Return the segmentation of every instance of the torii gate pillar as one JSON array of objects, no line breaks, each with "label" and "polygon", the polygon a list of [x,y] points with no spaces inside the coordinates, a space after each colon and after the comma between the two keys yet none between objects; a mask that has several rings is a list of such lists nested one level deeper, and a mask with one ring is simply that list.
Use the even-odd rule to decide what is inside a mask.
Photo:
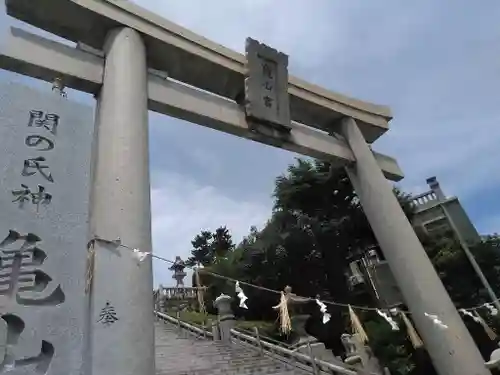
[{"label": "torii gate pillar", "polygon": [[[142,38],[135,30],[128,28],[112,30],[107,36],[104,48],[105,58],[103,85],[97,97],[96,121],[90,214],[90,225],[91,235],[110,240],[120,239],[124,245],[146,251],[151,251],[151,225],[147,90],[147,72],[145,48]],[[99,316],[101,309],[109,302],[115,309],[120,327],[105,329],[95,319],[91,323],[91,375],[153,375],[155,371],[153,312],[151,310],[153,285],[151,256],[139,264],[129,250],[114,248],[96,241],[94,274],[91,297],[91,317]]]},{"label": "torii gate pillar", "polygon": [[[464,323],[443,285],[416,234],[393,193],[392,188],[378,167],[371,151],[355,121],[351,118],[347,118],[342,121],[342,132],[353,152],[357,161],[346,169],[375,235],[409,307],[420,334],[439,374],[444,375],[468,374],[473,375],[490,375],[490,371],[485,367],[483,359]],[[449,328],[438,327],[425,313],[438,316]]]}]

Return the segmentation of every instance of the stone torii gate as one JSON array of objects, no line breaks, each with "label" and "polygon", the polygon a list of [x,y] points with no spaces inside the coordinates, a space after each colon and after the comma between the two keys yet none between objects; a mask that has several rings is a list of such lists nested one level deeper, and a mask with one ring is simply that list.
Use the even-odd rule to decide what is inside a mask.
[{"label": "stone torii gate", "polygon": [[[0,53],[0,68],[51,82],[59,77],[66,86],[97,96],[95,140],[93,146],[92,191],[90,213],[91,234],[112,239],[119,237],[123,243],[134,248],[151,249],[151,225],[148,147],[148,109],[253,140],[331,162],[346,168],[381,247],[409,307],[435,365],[441,375],[485,375],[489,373],[473,341],[398,203],[386,178],[398,181],[403,176],[395,160],[372,151],[369,145],[387,131],[391,115],[389,109],[336,94],[283,73],[283,56],[267,49],[282,74],[276,82],[278,89],[270,98],[281,105],[279,113],[269,113],[270,108],[255,108],[253,119],[269,121],[253,121],[242,104],[245,99],[257,107],[251,83],[245,84],[252,60],[225,48],[123,0],[5,0],[7,13],[11,16],[79,44],[74,48],[13,28]],[[152,311],[152,276],[150,259],[146,267],[131,267],[128,259],[112,260],[104,255],[97,243],[94,286],[90,298],[91,313],[104,302],[104,294],[111,291],[127,309],[122,314],[123,329],[102,333],[90,327],[89,347],[86,360],[92,375],[154,375],[154,336]],[[450,328],[440,331],[424,313],[435,314]]]}]

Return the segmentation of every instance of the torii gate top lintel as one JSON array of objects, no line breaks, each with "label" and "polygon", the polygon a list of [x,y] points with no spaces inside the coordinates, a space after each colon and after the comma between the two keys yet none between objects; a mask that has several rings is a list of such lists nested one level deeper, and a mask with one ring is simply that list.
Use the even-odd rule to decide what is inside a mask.
[{"label": "torii gate top lintel", "polygon": [[[11,16],[71,41],[83,43],[98,49],[102,48],[106,36],[112,28],[123,26],[135,29],[143,35],[147,49],[148,63],[150,68],[167,72],[169,77],[207,91],[232,99],[243,93],[246,57],[236,52],[208,40],[128,1],[120,0],[5,0],[7,13]],[[388,122],[391,118],[390,108],[364,102],[332,92],[294,77],[289,78],[290,109],[292,120],[321,129],[328,129],[339,118],[346,116],[356,119],[363,134],[368,142],[373,142],[388,130]]]}]

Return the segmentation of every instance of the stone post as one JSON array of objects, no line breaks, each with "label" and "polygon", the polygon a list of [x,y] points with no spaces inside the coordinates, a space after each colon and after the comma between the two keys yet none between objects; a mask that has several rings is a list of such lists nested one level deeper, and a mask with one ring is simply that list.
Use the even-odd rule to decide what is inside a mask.
[{"label": "stone post", "polygon": [[357,334],[350,335],[348,334],[344,334],[340,337],[346,349],[346,356],[345,363],[353,366],[367,373],[372,374],[384,375],[385,371],[381,368],[380,364],[369,346],[362,343]]},{"label": "stone post", "polygon": [[[96,133],[93,146],[92,186],[90,204],[90,237],[97,236],[105,241],[95,241],[95,262],[93,284],[90,294],[90,317],[91,331],[89,360],[92,375],[151,375],[155,374],[154,327],[152,291],[153,285],[151,256],[139,263],[131,249],[137,248],[145,252],[151,252],[151,225],[147,93],[147,71],[145,46],[139,33],[132,29],[123,28],[110,31],[104,46],[105,64],[102,88],[97,96]],[[119,242],[127,247],[118,246]]]},{"label": "stone post", "polygon": [[[440,375],[489,375],[490,371],[485,367],[483,359],[480,353],[451,300],[392,190],[391,186],[384,176],[370,148],[353,118],[345,118],[342,122],[342,132],[356,159],[355,163],[346,169],[375,235],[414,319],[415,323],[436,368]],[[449,328],[445,329],[439,328],[425,313],[437,315]]]},{"label": "stone post", "polygon": [[161,284],[160,283],[158,297],[159,301],[158,303],[159,311],[163,313],[166,312],[165,305],[165,294],[164,286]]},{"label": "stone post", "polygon": [[209,327],[211,328],[211,331],[213,335],[213,340],[216,341],[220,341],[221,339],[219,331],[219,325],[217,321],[210,321]]},{"label": "stone post", "polygon": [[234,328],[235,318],[231,306],[232,297],[222,294],[214,301],[214,305],[218,311],[218,318],[219,332],[220,340],[226,343],[231,343],[231,329]]},{"label": "stone post", "polygon": [[159,308],[159,290],[155,290],[153,293],[153,309],[156,311],[160,311]]}]

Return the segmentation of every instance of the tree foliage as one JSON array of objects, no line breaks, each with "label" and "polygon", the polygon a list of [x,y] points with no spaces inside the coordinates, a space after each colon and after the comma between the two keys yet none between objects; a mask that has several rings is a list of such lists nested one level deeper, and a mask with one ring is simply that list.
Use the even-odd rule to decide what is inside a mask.
[{"label": "tree foliage", "polygon": [[[452,299],[459,308],[482,304],[491,300],[457,239],[455,239],[453,232],[447,232],[438,236],[423,238],[423,243],[432,262]],[[470,250],[487,279],[495,291],[500,291],[500,252],[498,246],[498,239],[492,238],[470,247]]]},{"label": "tree foliage", "polygon": [[[349,179],[343,169],[334,169],[328,162],[299,160],[276,180],[274,194],[274,207],[270,218],[262,230],[252,227],[249,234],[235,247],[226,227],[222,227],[213,232],[202,232],[192,241],[193,249],[189,264],[201,264],[209,271],[276,290],[281,290],[289,284],[297,294],[345,303],[371,305],[375,303],[368,294],[361,297],[351,294],[347,285],[346,270],[351,260],[365,253],[367,249],[378,245]],[[488,297],[458,243],[449,232],[436,237],[420,236],[426,250],[454,302],[460,307],[477,305],[488,301]],[[381,361],[389,367],[393,375],[422,374],[432,374],[432,367],[424,350],[414,351],[402,330],[396,333],[376,314],[363,314],[373,350]],[[309,333],[317,337],[338,356],[344,351],[340,341],[340,335],[348,330],[345,308],[328,307],[333,319],[324,326],[317,308],[313,303],[308,307],[312,317],[306,327]],[[237,313],[250,320],[276,320],[276,312],[270,308],[277,304],[279,296],[259,289],[245,288],[245,292],[249,299],[249,310],[236,309]],[[500,291],[500,263],[499,238],[493,237],[471,249],[496,291]],[[206,296],[211,301],[220,293],[234,294],[234,285],[202,272],[202,283],[211,287]],[[465,321],[486,358],[495,344],[490,341],[474,322]],[[409,195],[398,189],[393,190],[408,218],[414,214]],[[495,327],[497,322],[489,321]]]},{"label": "tree foliage", "polygon": [[192,246],[191,255],[186,261],[186,265],[191,267],[194,266],[207,266],[213,263],[216,259],[220,259],[225,257],[234,249],[234,245],[231,234],[225,226],[221,226],[213,232],[204,230],[191,241]]}]

